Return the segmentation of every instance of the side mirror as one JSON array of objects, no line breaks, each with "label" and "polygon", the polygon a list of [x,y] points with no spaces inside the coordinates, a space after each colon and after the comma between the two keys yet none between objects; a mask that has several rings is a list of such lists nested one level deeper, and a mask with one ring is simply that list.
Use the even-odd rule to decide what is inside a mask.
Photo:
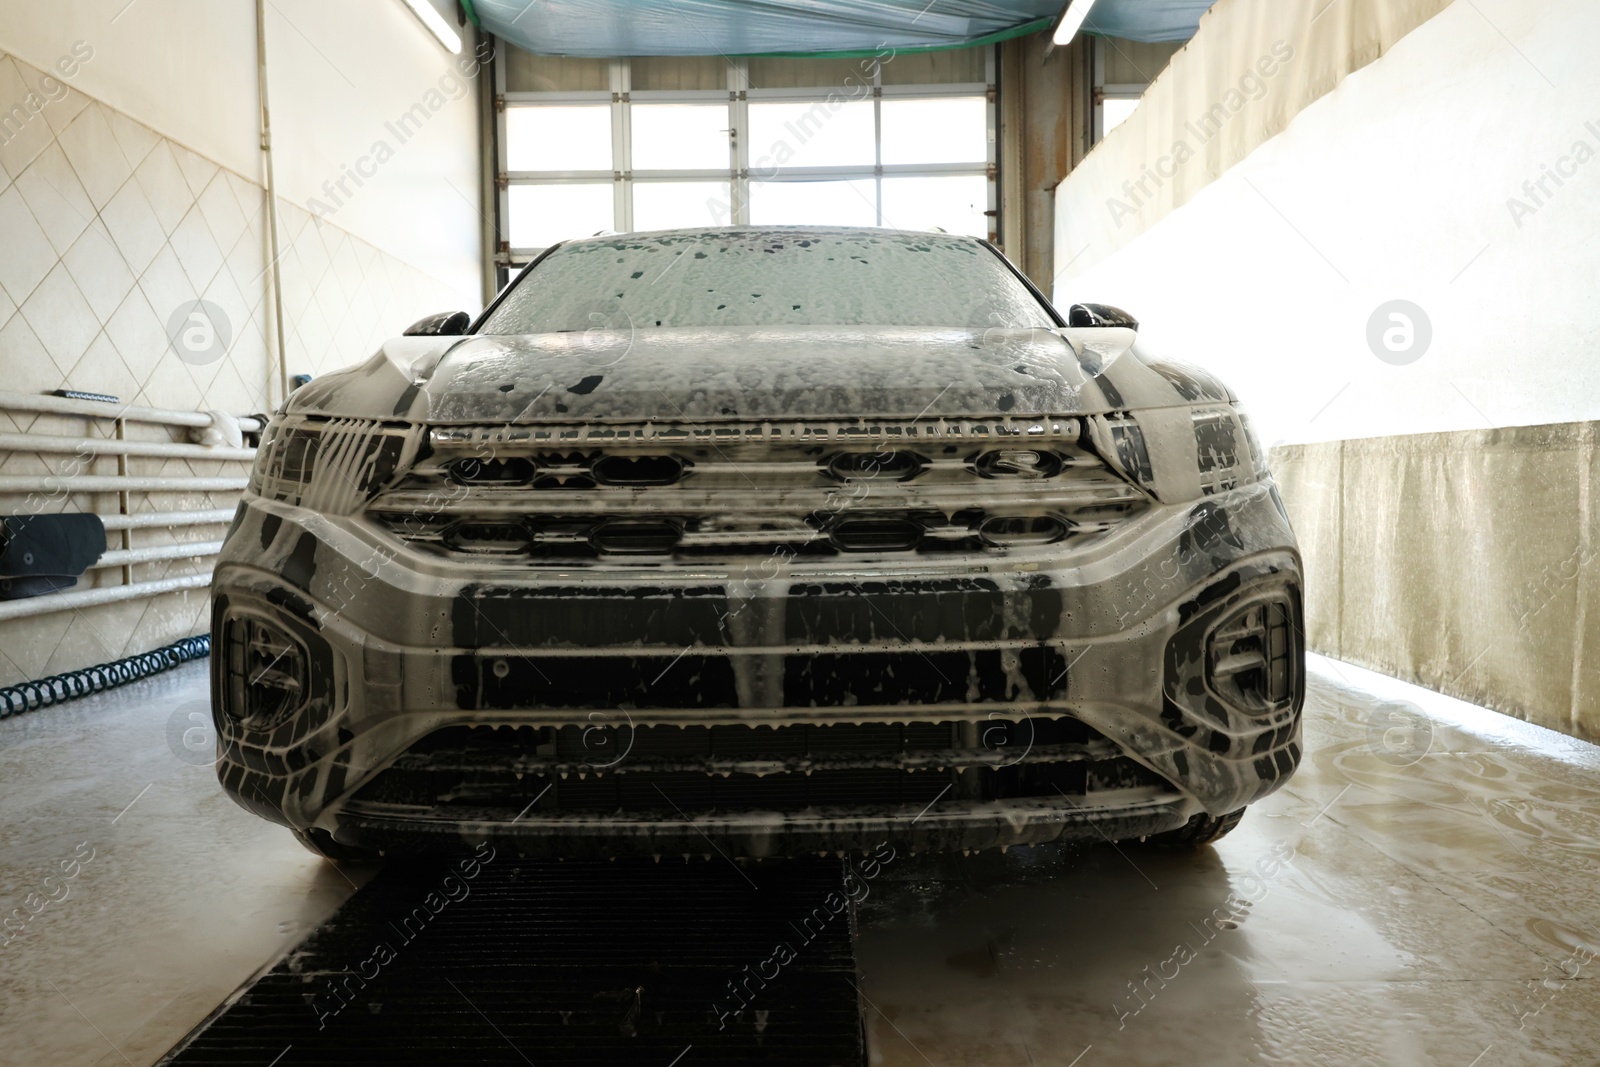
[{"label": "side mirror", "polygon": [[465,333],[471,321],[471,317],[465,312],[447,312],[431,315],[419,320],[404,330],[403,336],[459,336]]},{"label": "side mirror", "polygon": [[1101,327],[1118,327],[1127,328],[1137,331],[1139,323],[1131,314],[1119,308],[1109,305],[1090,303],[1072,304],[1068,311],[1068,327],[1096,328]]},{"label": "side mirror", "polygon": [[1134,317],[1121,309],[1108,305],[1088,303],[1078,303],[1070,306],[1067,314],[1068,326],[1058,331],[1069,342],[1085,367],[1091,374],[1099,374],[1113,361],[1131,349],[1136,339],[1138,323]]}]

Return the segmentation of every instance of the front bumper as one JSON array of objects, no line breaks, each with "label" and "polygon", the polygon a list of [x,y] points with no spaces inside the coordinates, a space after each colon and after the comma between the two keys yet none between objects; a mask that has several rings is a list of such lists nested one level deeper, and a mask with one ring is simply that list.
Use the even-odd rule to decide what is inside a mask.
[{"label": "front bumper", "polygon": [[[1258,483],[1187,505],[1155,508],[1087,549],[877,564],[740,568],[466,568],[392,543],[374,526],[247,497],[215,572],[213,681],[223,786],[246,808],[296,829],[379,850],[448,847],[488,839],[561,855],[719,851],[756,856],[901,843],[913,848],[977,848],[1076,837],[1130,838],[1177,827],[1197,812],[1227,813],[1270,793],[1297,766],[1303,693],[1299,555],[1271,483]],[[1285,621],[1290,639],[1287,698],[1265,704],[1230,697],[1212,675],[1217,629],[1263,603]],[[244,619],[288,634],[305,662],[299,710],[259,729],[238,720],[243,662],[228,650]],[[462,782],[430,796],[433,782]]]}]

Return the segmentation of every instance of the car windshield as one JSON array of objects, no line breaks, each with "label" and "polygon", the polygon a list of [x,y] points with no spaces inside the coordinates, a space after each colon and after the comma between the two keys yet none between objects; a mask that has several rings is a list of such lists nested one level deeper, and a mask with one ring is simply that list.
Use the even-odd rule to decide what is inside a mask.
[{"label": "car windshield", "polygon": [[557,248],[523,276],[477,331],[486,334],[526,334],[628,328],[812,326],[1031,328],[1057,325],[1041,303],[997,255],[972,238],[881,230],[730,229],[634,234],[578,241]]}]

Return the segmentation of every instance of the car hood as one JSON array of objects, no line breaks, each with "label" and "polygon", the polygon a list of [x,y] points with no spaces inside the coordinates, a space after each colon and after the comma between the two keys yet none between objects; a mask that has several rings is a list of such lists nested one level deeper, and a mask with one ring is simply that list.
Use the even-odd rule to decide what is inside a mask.
[{"label": "car hood", "polygon": [[1090,346],[1076,346],[1057,330],[1037,329],[747,327],[712,329],[652,329],[455,338],[404,337],[390,340],[366,364],[319,378],[293,393],[287,407],[290,412],[442,423],[484,423],[894,417],[901,418],[1094,414],[1134,407],[1177,406],[1202,398],[1229,400],[1226,390],[1203,373],[1184,367],[1175,379],[1170,367],[1133,355],[1104,359]]}]

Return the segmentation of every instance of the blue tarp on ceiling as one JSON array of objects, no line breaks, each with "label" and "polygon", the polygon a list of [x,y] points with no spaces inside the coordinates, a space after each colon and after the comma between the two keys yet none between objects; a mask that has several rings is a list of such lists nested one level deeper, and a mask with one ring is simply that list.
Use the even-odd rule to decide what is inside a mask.
[{"label": "blue tarp on ceiling", "polygon": [[[959,47],[1049,27],[1062,8],[1062,0],[745,0],[474,0],[470,7],[487,31],[528,51],[548,55],[586,56],[810,54]],[[1141,41],[1185,41],[1194,34],[1200,15],[1216,0],[1098,0],[1084,26],[1086,32]]]},{"label": "blue tarp on ceiling", "polygon": [[1217,0],[1099,0],[1084,24],[1085,31],[1096,35],[1148,42],[1186,42],[1195,35],[1201,17]]}]

